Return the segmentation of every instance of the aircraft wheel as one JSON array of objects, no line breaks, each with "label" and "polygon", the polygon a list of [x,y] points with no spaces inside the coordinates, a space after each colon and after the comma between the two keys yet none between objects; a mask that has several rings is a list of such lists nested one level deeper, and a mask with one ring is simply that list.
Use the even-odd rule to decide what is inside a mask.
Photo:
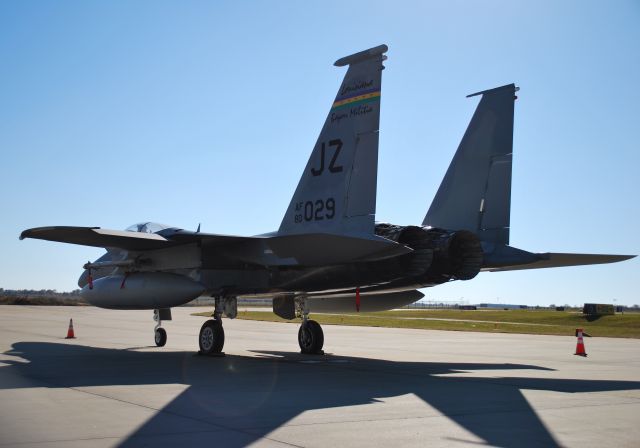
[{"label": "aircraft wheel", "polygon": [[221,353],[224,345],[225,336],[222,324],[220,320],[208,320],[202,325],[199,336],[199,346],[201,354],[216,354]]},{"label": "aircraft wheel", "polygon": [[324,341],[324,335],[321,326],[316,321],[310,320],[306,320],[301,326],[298,333],[298,339],[299,345],[303,354],[323,354],[322,349]]},{"label": "aircraft wheel", "polygon": [[156,346],[161,347],[165,345],[167,341],[167,334],[164,328],[159,328],[155,330],[154,334],[155,342]]}]

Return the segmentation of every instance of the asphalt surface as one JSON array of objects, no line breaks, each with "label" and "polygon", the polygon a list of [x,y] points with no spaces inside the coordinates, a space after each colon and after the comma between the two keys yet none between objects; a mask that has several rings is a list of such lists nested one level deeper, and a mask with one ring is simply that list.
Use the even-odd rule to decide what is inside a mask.
[{"label": "asphalt surface", "polygon": [[[297,324],[225,320],[226,337],[225,358],[196,356],[198,331],[205,318],[189,316],[195,308],[174,309],[174,321],[164,323],[169,341],[163,349],[153,346],[152,311],[113,311],[84,307],[0,306],[0,447],[210,446],[223,447],[419,447],[450,446],[555,447],[640,446],[640,341],[628,339],[586,338],[588,358],[574,357],[575,337],[539,336],[331,326],[324,326],[326,356],[304,356],[297,353]],[[65,340],[69,318],[73,318],[76,339]]]}]

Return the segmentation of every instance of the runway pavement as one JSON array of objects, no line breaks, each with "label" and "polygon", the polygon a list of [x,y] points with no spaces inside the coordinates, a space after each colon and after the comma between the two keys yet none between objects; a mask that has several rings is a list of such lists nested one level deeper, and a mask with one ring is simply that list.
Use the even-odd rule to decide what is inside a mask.
[{"label": "runway pavement", "polygon": [[[0,306],[0,447],[210,446],[221,447],[425,447],[450,446],[555,447],[640,446],[640,341],[628,339],[586,338],[588,358],[574,357],[575,337],[539,336],[331,326],[324,326],[326,356],[304,356],[297,353],[297,324],[225,320],[225,358],[197,357],[197,335],[204,318],[190,316],[194,308],[174,308],[174,320],[163,325],[168,333],[168,344],[162,348],[153,347],[152,311],[113,311],[84,307]],[[65,340],[69,318],[73,318],[77,339]]]}]

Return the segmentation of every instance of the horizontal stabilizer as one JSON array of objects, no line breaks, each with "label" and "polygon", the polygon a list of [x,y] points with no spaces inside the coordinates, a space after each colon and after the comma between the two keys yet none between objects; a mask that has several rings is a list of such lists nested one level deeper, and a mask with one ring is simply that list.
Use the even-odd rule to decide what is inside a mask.
[{"label": "horizontal stabilizer", "polygon": [[550,253],[540,253],[536,254],[530,254],[535,256],[538,260],[517,264],[510,264],[498,266],[484,266],[481,271],[492,272],[519,270],[549,268],[611,263],[627,260],[635,257],[635,255],[619,255],[597,254]]}]

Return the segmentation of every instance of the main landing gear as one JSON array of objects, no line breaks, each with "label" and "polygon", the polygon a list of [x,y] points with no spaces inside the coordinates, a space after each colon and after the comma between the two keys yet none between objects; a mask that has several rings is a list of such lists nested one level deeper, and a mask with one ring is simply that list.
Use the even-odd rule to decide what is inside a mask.
[{"label": "main landing gear", "polygon": [[225,338],[224,328],[223,328],[221,319],[212,319],[207,321],[202,325],[199,336],[199,342],[200,354],[212,355],[215,354],[222,354]]},{"label": "main landing gear", "polygon": [[319,323],[313,320],[308,319],[309,310],[306,301],[306,297],[302,296],[296,298],[295,302],[296,314],[303,319],[298,332],[298,340],[302,355],[303,354],[324,354],[323,348],[324,340],[324,336],[323,331]]},{"label": "main landing gear", "polygon": [[224,329],[222,323],[222,314],[232,319],[236,317],[237,313],[237,299],[234,297],[215,297],[215,303],[214,318],[207,321],[202,325],[199,335],[199,342],[200,354],[218,356],[224,356],[223,350],[225,339]]}]

